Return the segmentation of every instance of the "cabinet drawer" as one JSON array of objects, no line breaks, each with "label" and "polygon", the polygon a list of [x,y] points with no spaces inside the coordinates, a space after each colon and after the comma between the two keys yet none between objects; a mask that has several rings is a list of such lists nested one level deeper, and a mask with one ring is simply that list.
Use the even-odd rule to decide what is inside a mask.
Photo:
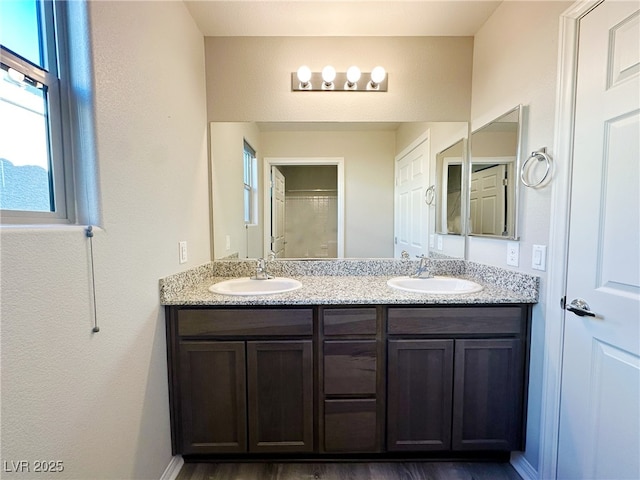
[{"label": "cabinet drawer", "polygon": [[376,322],[377,314],[375,308],[340,308],[338,309],[323,309],[323,332],[326,336],[349,335],[376,335]]},{"label": "cabinet drawer", "polygon": [[341,400],[326,400],[324,404],[324,447],[326,452],[374,452],[378,450],[377,439],[377,407],[375,399]]},{"label": "cabinet drawer", "polygon": [[516,335],[524,333],[524,310],[519,307],[487,307],[469,306],[471,307],[397,308],[388,308],[388,334],[394,334],[507,334]]},{"label": "cabinet drawer", "polygon": [[311,308],[299,309],[212,309],[183,309],[178,311],[178,332],[180,336],[205,336],[222,337],[252,335],[250,336],[280,335],[311,336],[313,329],[313,312]]},{"label": "cabinet drawer", "polygon": [[376,354],[376,340],[362,340],[360,341],[325,341],[323,346],[324,352],[324,395],[357,394],[376,394],[376,373],[377,369]]}]

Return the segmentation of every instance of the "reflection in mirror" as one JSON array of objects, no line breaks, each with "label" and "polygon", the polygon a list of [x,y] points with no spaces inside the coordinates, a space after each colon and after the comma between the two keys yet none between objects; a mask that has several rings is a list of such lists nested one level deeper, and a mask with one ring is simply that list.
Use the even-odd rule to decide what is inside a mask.
[{"label": "reflection in mirror", "polygon": [[[276,251],[279,258],[394,258],[395,242],[405,232],[395,225],[395,206],[398,193],[394,174],[398,156],[427,135],[434,153],[468,132],[468,122],[212,122],[210,126],[210,148],[212,220],[212,255],[214,259],[269,257],[270,251]],[[416,198],[424,199],[424,188],[435,182],[435,155],[428,155]],[[283,177],[283,200],[279,206],[273,206],[274,191],[271,186],[272,166],[276,166]],[[246,171],[251,162],[242,162],[242,147],[249,144],[255,153],[255,170],[251,173]],[[451,254],[452,246],[446,240],[438,253],[459,258],[464,257],[464,247]],[[428,233],[435,234],[431,208],[423,240],[426,248]],[[410,227],[425,221],[421,217],[407,220]],[[243,178],[254,179],[255,184],[243,186]],[[320,169],[320,165],[335,165],[332,169]],[[252,209],[253,215],[246,215],[246,209]]]},{"label": "reflection in mirror", "polygon": [[436,171],[437,181],[439,185],[436,206],[436,232],[440,234],[461,235],[463,231],[462,223],[463,187],[463,167],[466,155],[466,143],[463,138],[450,147],[436,154]]},{"label": "reflection in mirror", "polygon": [[520,161],[522,123],[522,105],[514,109],[472,133],[471,138],[471,153],[468,230],[470,235],[478,235],[509,239],[517,239],[517,215],[519,190],[517,178]]}]

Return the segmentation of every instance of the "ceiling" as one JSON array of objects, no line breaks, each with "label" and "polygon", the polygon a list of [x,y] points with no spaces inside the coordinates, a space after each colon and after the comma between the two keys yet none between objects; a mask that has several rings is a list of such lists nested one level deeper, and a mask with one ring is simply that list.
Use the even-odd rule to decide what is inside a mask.
[{"label": "ceiling", "polygon": [[288,0],[183,0],[202,33],[206,36],[473,36],[502,2],[478,0],[344,0],[340,1]]}]

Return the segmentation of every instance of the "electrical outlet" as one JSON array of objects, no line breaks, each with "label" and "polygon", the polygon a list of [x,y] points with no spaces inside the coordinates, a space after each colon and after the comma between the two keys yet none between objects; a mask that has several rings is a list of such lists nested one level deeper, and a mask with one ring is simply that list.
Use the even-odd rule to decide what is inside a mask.
[{"label": "electrical outlet", "polygon": [[438,235],[437,242],[437,249],[440,251],[444,250],[443,249],[443,237],[442,235]]},{"label": "electrical outlet", "polygon": [[188,258],[187,249],[187,242],[185,241],[180,241],[179,244],[179,263],[181,264],[186,263]]},{"label": "electrical outlet", "polygon": [[226,235],[226,250],[230,250],[231,248],[231,240],[230,235]]},{"label": "electrical outlet", "polygon": [[519,263],[519,243],[515,242],[507,242],[507,265],[514,266],[518,267]]},{"label": "electrical outlet", "polygon": [[545,271],[546,267],[546,245],[533,245],[532,256],[532,268],[538,270]]}]

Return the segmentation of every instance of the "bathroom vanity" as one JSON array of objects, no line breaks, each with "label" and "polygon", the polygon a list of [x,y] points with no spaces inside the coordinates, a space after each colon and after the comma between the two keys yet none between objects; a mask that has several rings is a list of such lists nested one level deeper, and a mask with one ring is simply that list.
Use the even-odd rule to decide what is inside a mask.
[{"label": "bathroom vanity", "polygon": [[[333,458],[345,456],[461,455],[472,452],[508,452],[524,448],[531,309],[537,298],[537,279],[512,272],[504,278],[492,271],[489,277],[520,288],[514,292],[475,276],[485,286],[481,292],[457,295],[428,295],[394,290],[385,284],[389,277],[414,267],[398,261],[389,268],[366,274],[296,275],[304,286],[295,292],[257,296],[213,295],[206,286],[232,276],[226,271],[186,274],[180,282],[160,284],[166,312],[173,453],[190,457],[239,455],[248,458],[266,455],[317,458]],[[468,264],[460,260],[455,268],[468,268]]]}]

